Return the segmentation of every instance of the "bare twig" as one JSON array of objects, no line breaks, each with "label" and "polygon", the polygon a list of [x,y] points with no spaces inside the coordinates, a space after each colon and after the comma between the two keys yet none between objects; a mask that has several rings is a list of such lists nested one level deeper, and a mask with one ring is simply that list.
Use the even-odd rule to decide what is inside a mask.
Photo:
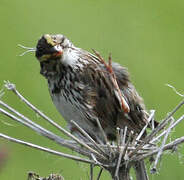
[{"label": "bare twig", "polygon": [[[150,115],[147,121],[147,123],[144,127],[139,134],[136,139],[137,141],[140,140],[140,139],[144,133],[151,120],[153,119],[155,112],[155,110],[152,110]],[[154,128],[153,127],[153,129],[154,129]]]},{"label": "bare twig", "polygon": [[86,134],[88,133],[82,129],[75,121],[71,120],[71,123],[75,125],[78,130],[86,137],[89,141],[90,142],[95,146],[98,151],[99,149],[99,153],[100,151],[104,157],[104,158],[108,158],[108,157],[105,151],[88,135],[90,134]]},{"label": "bare twig", "polygon": [[42,135],[59,144],[66,147],[70,148],[70,149],[88,156],[89,158],[90,154],[89,156],[90,153],[88,153],[81,148],[78,147],[73,144],[67,142],[69,141],[65,140],[49,131],[37,124],[32,121],[23,115],[18,112],[14,109],[2,101],[0,101],[0,105],[1,105],[17,115],[17,116],[21,117],[19,118],[17,117],[12,114],[1,108],[0,107],[0,112],[12,119],[30,128],[36,132]]},{"label": "bare twig", "polygon": [[115,174],[115,178],[118,178],[118,175],[120,166],[122,159],[123,153],[123,149],[121,147],[120,151],[117,164]]},{"label": "bare twig", "polygon": [[[118,179],[118,176],[120,165],[123,157],[125,161],[129,160],[125,157],[127,149],[131,139],[132,135],[132,133],[130,133],[130,136],[129,134],[128,139],[126,143],[124,148],[122,149],[121,147],[118,160],[116,168],[115,175],[114,177]],[[124,137],[126,137],[127,130],[127,126],[126,125],[124,133]],[[124,146],[125,141],[123,137],[123,141],[122,143]]]},{"label": "bare twig", "polygon": [[91,157],[96,164],[97,165],[103,168],[104,167],[110,167],[108,166],[110,165],[99,162],[93,153],[91,153]]},{"label": "bare twig", "polygon": [[117,144],[117,149],[119,153],[120,151],[121,142],[120,139],[121,139],[120,132],[120,128],[118,127],[117,126],[116,130]]},{"label": "bare twig", "polygon": [[93,180],[93,171],[94,165],[92,164],[90,164],[90,180]]},{"label": "bare twig", "polygon": [[174,118],[172,118],[172,120],[170,124],[170,127],[168,128],[163,140],[158,152],[158,153],[155,160],[153,168],[152,167],[151,172],[155,173],[156,171],[156,167],[158,163],[158,162],[161,157],[163,150],[165,144],[169,134],[172,128],[171,127],[174,122]]},{"label": "bare twig", "polygon": [[99,129],[103,137],[108,148],[110,152],[110,156],[111,154],[112,153],[113,153],[111,146],[110,148],[110,143],[109,143],[106,135],[104,131],[98,118],[96,118],[96,121]]},{"label": "bare twig", "polygon": [[161,122],[160,123],[157,128],[156,128],[146,137],[145,141],[147,141],[147,142],[155,136],[153,135],[155,135],[162,129],[163,129],[170,120],[170,119],[179,108],[183,106],[181,105],[184,105],[184,100],[182,100],[171,112],[167,115],[165,119]]},{"label": "bare twig", "polygon": [[174,92],[178,95],[182,97],[184,97],[184,94],[179,93],[176,89],[176,88],[169,84],[167,84],[165,85],[173,89]]},{"label": "bare twig", "polygon": [[[158,140],[164,135],[166,134],[167,130],[165,130],[155,138],[152,138],[154,139],[149,142],[153,143]],[[170,127],[172,129],[179,123],[184,119],[184,115],[182,115],[179,119],[174,122]]]},{"label": "bare twig", "polygon": [[172,112],[167,115],[165,119],[161,122],[160,123],[157,127],[158,128],[156,128],[146,137],[142,143],[139,144],[141,145],[138,145],[136,149],[129,154],[131,156],[132,156],[139,150],[154,137],[161,129],[163,129],[170,120],[170,116],[171,118],[177,110],[184,104],[184,100],[182,100],[174,109]]},{"label": "bare twig", "polygon": [[36,149],[50,153],[54,155],[60,156],[74,160],[86,163],[95,164],[95,162],[94,161],[82,158],[80,158],[80,157],[67,154],[60,152],[47,148],[34,144],[27,142],[17,139],[11,137],[4,134],[0,133],[0,138],[2,138],[16,143],[20,144]]},{"label": "bare twig", "polygon": [[101,168],[98,174],[97,179],[98,180],[100,180],[101,175],[103,171],[103,168]]},{"label": "bare twig", "polygon": [[[176,139],[170,143],[166,144],[163,149],[163,151],[170,150],[176,149],[175,148],[175,147],[183,143],[184,143],[184,135],[183,137],[179,137],[181,138]],[[158,153],[159,149],[158,147],[156,150],[151,151],[148,153],[141,156],[134,157],[133,161],[134,160],[135,161],[139,161],[154,155]]]},{"label": "bare twig", "polygon": [[97,151],[93,149],[84,142],[79,139],[75,136],[70,133],[66,130],[60,126],[55,122],[48,117],[34,106],[20,94],[17,90],[15,85],[9,82],[6,82],[5,86],[7,89],[12,91],[13,92],[24,102],[33,110],[43,118],[49,122],[51,124],[57,128],[63,133],[74,140],[75,141],[86,148],[100,157],[101,156],[103,156],[97,152]]},{"label": "bare twig", "polygon": [[128,156],[128,154],[126,158],[126,153],[130,142],[133,134],[133,132],[130,132],[128,138],[128,139],[123,150],[122,156],[123,156],[126,161]]},{"label": "bare twig", "polygon": [[[121,130],[121,135],[123,132],[123,138],[121,144],[121,145],[125,146],[125,142],[127,134],[127,126],[125,126],[124,130],[125,131]],[[121,136],[122,138],[122,135]]]}]

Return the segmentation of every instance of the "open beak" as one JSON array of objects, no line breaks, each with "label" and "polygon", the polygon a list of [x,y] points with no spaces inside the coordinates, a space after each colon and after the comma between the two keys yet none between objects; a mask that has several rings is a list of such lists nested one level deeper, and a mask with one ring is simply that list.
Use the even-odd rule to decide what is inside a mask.
[{"label": "open beak", "polygon": [[62,56],[63,52],[63,50],[60,45],[57,45],[53,47],[53,50],[56,52],[53,53],[53,57],[58,58]]},{"label": "open beak", "polygon": [[37,49],[36,54],[36,56],[39,60],[41,62],[45,61],[49,59],[57,59],[61,58],[62,54],[63,54],[63,50],[60,45],[55,45],[55,46],[44,52],[44,51],[39,52],[39,49]]}]

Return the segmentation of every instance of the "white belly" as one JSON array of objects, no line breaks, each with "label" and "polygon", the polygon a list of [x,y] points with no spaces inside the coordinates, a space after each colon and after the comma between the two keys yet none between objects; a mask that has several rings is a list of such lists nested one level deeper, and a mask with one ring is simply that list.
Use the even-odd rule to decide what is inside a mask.
[{"label": "white belly", "polygon": [[[94,132],[94,128],[92,123],[88,122],[90,121],[86,119],[84,114],[81,112],[83,112],[80,108],[80,106],[77,106],[76,102],[75,102],[71,96],[67,97],[67,99],[63,96],[62,92],[58,94],[51,94],[52,99],[57,109],[63,117],[66,121],[67,121],[69,130],[73,125],[71,125],[70,121],[72,120],[74,121],[87,132],[90,133]],[[70,102],[69,100],[70,98]]]},{"label": "white belly", "polygon": [[[65,120],[67,121],[67,124],[70,131],[74,126],[70,121],[72,120],[76,122],[80,127],[86,131],[86,132],[94,137],[97,137],[101,139],[102,135],[98,128],[91,122],[93,120],[88,120],[90,119],[86,117],[87,109],[83,107],[82,106],[78,101],[77,103],[75,99],[74,101],[73,95],[69,93],[68,92],[66,96],[65,90],[61,89],[60,93],[51,93],[53,89],[53,84],[50,84],[49,88],[51,97],[52,97],[53,102],[57,109]],[[78,132],[73,132],[74,134],[80,138],[84,139],[79,132],[79,135]],[[73,93],[74,95],[74,92]]]},{"label": "white belly", "polygon": [[75,120],[76,122],[80,122],[80,119],[84,118],[83,117],[82,113],[79,111],[77,107],[72,104],[71,103],[70,101],[66,100],[64,96],[61,94],[53,94],[51,95],[54,105],[55,103],[55,105],[57,109],[66,121],[69,122],[72,120]]}]

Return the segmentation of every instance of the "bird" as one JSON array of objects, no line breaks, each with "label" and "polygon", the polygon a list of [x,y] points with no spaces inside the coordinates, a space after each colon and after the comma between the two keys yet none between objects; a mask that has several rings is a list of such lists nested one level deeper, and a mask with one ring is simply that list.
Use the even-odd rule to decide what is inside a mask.
[{"label": "bird", "polygon": [[[35,55],[40,64],[40,74],[44,76],[48,82],[48,87],[51,98],[58,111],[67,122],[68,128],[72,134],[82,139],[84,138],[76,127],[71,121],[75,122],[95,140],[104,142],[104,138],[97,122],[99,122],[106,136],[109,141],[115,141],[117,138],[117,128],[123,129],[123,128],[127,127],[128,131],[138,134],[147,123],[147,115],[143,99],[138,93],[131,81],[127,68],[124,67],[117,63],[113,62],[108,66],[106,62],[102,62],[102,58],[96,50],[94,54],[75,46],[67,37],[61,34],[44,34],[37,42]],[[112,79],[112,75],[114,75],[119,91],[117,91]],[[121,99],[124,104],[124,108],[122,108]],[[107,71],[109,67],[112,72]]]}]

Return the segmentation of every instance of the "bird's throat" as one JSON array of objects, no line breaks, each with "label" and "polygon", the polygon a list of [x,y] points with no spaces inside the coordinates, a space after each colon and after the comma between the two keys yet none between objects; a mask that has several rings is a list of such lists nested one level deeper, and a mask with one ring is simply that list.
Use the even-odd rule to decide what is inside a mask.
[{"label": "bird's throat", "polygon": [[40,74],[41,74],[46,78],[48,79],[49,77],[53,77],[58,75],[61,71],[62,67],[60,66],[62,66],[59,60],[55,59],[57,60],[51,60],[45,61],[40,63]]}]

